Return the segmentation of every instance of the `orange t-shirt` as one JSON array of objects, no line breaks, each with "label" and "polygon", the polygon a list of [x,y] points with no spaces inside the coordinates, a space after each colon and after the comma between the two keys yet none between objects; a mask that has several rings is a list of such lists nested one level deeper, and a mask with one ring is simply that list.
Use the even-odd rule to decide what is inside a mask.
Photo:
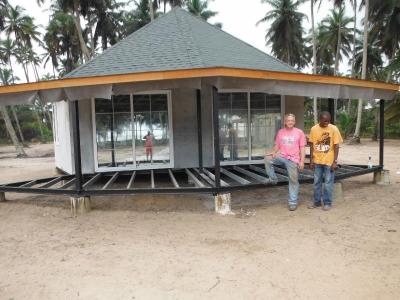
[{"label": "orange t-shirt", "polygon": [[309,139],[309,141],[313,143],[313,161],[315,164],[319,164],[331,166],[334,161],[334,145],[338,144],[343,143],[342,137],[338,129],[335,125],[330,124],[326,127],[322,127],[318,124],[311,128]]}]

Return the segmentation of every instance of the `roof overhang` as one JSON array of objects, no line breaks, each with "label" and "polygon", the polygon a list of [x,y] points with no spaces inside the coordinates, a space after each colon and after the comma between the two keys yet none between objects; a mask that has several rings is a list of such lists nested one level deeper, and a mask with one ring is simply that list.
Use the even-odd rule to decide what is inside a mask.
[{"label": "roof overhang", "polygon": [[107,98],[111,97],[113,86],[130,83],[144,84],[187,79],[201,79],[205,78],[210,82],[215,79],[215,85],[219,88],[240,83],[249,86],[256,85],[261,89],[267,92],[301,96],[331,97],[355,99],[360,98],[367,100],[376,99],[382,99],[391,100],[400,90],[400,86],[396,84],[340,77],[297,73],[218,67],[193,69],[160,71],[90,77],[68,78],[54,80],[20,84],[0,87],[0,105],[11,105],[29,103],[37,95],[41,96],[46,102],[51,102],[63,100],[74,100],[87,99],[93,97],[100,97]]}]

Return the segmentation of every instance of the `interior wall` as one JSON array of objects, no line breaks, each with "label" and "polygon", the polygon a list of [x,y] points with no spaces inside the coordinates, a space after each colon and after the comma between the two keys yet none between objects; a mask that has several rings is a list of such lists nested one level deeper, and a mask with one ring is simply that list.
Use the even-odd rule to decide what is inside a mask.
[{"label": "interior wall", "polygon": [[172,115],[174,158],[174,165],[176,168],[187,167],[194,167],[198,166],[197,127],[197,117],[196,94],[196,89],[181,88],[183,89],[174,89],[171,94],[172,100]]},{"label": "interior wall", "polygon": [[53,127],[55,132],[54,133],[54,143],[55,163],[57,168],[69,174],[72,174],[73,170],[72,166],[71,133],[69,105],[70,102],[64,101],[54,103],[55,109],[53,120],[55,123]]}]

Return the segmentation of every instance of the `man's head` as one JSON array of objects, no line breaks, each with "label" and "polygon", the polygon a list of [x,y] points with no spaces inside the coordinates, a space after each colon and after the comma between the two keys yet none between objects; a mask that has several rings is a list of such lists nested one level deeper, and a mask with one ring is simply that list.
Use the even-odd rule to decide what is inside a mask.
[{"label": "man's head", "polygon": [[326,111],[322,111],[319,116],[319,125],[322,127],[327,127],[330,123],[331,119],[331,115],[330,113]]},{"label": "man's head", "polygon": [[286,114],[284,118],[284,124],[286,128],[290,128],[289,129],[294,127],[296,122],[295,117],[295,115],[290,113],[288,114]]}]

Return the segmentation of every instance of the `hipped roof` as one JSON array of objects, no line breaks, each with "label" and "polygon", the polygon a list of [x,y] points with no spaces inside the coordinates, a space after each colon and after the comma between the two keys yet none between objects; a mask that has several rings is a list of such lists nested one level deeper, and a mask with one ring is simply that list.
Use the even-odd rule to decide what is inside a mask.
[{"label": "hipped roof", "polygon": [[[249,89],[295,96],[312,96],[330,98],[360,98],[368,100],[377,98],[392,99],[399,90],[399,85],[340,77],[303,74],[284,63],[251,46],[180,8],[176,8],[135,32],[90,61],[66,75],[63,79],[0,87],[0,105],[10,105],[30,103],[38,96],[45,102],[94,98],[110,98],[113,92],[124,91],[136,91],[140,89],[167,89],[183,87],[201,88],[202,79],[219,88]],[[128,89],[125,84],[130,84]],[[190,79],[190,85],[186,79]]]}]

